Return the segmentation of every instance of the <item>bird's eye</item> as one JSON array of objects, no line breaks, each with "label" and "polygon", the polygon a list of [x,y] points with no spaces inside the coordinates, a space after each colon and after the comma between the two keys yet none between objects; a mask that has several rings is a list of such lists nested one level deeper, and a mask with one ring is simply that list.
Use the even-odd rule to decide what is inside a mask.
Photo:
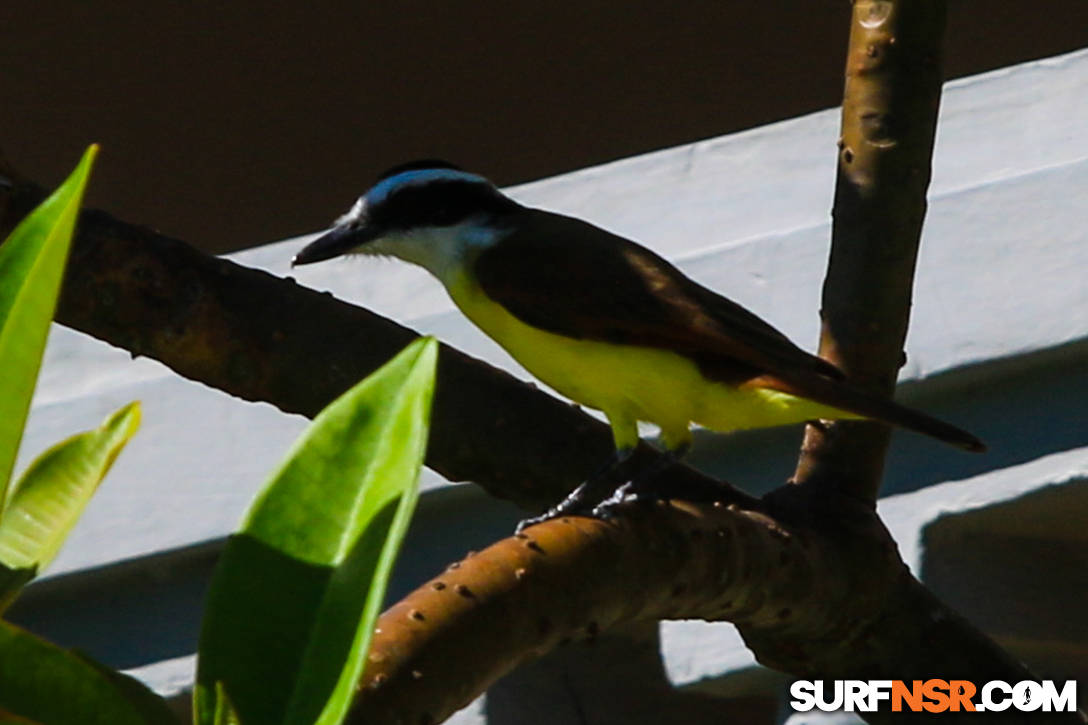
[{"label": "bird's eye", "polygon": [[446,204],[435,207],[433,214],[434,220],[440,225],[446,225],[451,224],[457,220],[458,214],[457,209],[451,205]]}]

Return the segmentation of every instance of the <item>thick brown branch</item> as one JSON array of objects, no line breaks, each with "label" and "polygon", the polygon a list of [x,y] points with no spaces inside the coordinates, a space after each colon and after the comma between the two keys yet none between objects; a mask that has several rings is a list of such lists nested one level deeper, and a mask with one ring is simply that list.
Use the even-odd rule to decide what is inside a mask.
[{"label": "thick brown branch", "polygon": [[[890,396],[903,357],[916,257],[925,211],[942,77],[941,59],[946,9],[944,0],[855,0],[847,60],[831,252],[823,293],[820,354],[840,366],[859,386]],[[826,428],[809,425],[795,478],[798,482],[827,481],[869,502],[875,502],[889,435],[887,427],[872,423],[840,422]]]},{"label": "thick brown branch", "polygon": [[[437,723],[464,705],[517,664],[575,639],[590,639],[616,625],[639,620],[694,618],[737,623],[750,646],[764,664],[807,678],[1020,680],[1034,679],[1026,669],[936,599],[909,574],[879,518],[861,502],[835,494],[822,501],[809,500],[809,487],[787,486],[768,500],[767,514],[730,507],[679,505],[635,508],[612,524],[578,517],[542,523],[456,563],[382,615],[349,723]],[[1076,714],[1054,714],[1049,722],[1080,723]],[[1022,714],[1001,714],[984,722],[1019,722]],[[884,722],[885,714],[869,714],[870,722]],[[913,722],[907,714],[896,722]]]},{"label": "thick brown branch", "polygon": [[[415,333],[373,313],[266,273],[203,254],[182,242],[144,228],[123,223],[100,211],[82,214],[56,319],[64,324],[137,354],[157,359],[184,376],[250,401],[266,401],[288,412],[312,416],[343,391],[382,364],[415,337]],[[554,503],[611,454],[612,440],[606,425],[484,363],[443,346],[426,464],[452,480],[475,481],[493,494],[535,510]],[[5,234],[44,197],[42,190],[0,166],[0,174],[14,180],[10,186],[0,185],[0,231]],[[750,504],[751,497],[684,467],[673,474],[698,497]],[[642,445],[638,455],[646,460],[658,454]]]},{"label": "thick brown branch", "polygon": [[777,626],[807,628],[827,614],[836,587],[815,573],[825,567],[820,546],[781,530],[771,519],[752,512],[709,507],[639,507],[613,524],[577,517],[542,523],[455,564],[382,615],[371,651],[370,661],[350,723],[440,722],[526,658],[537,656],[572,639],[590,638],[621,623],[666,617],[679,618],[730,619]]}]

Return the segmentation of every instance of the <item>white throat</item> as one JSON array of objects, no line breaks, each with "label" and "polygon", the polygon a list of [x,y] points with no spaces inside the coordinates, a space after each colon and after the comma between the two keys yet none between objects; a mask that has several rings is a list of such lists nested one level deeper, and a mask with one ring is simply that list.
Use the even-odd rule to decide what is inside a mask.
[{"label": "white throat", "polygon": [[427,270],[448,288],[476,257],[480,252],[492,246],[509,234],[511,230],[492,227],[478,220],[469,220],[460,224],[447,227],[427,227],[404,232],[393,233],[365,245],[357,250],[362,255],[389,255],[420,266]]}]

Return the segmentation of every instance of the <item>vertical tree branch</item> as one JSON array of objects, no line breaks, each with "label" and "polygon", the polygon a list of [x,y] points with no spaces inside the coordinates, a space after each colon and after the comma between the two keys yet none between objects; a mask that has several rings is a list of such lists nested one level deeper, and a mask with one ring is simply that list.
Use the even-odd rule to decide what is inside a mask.
[{"label": "vertical tree branch", "polygon": [[[942,77],[942,48],[946,11],[945,0],[855,0],[847,59],[838,169],[834,203],[831,254],[823,291],[820,354],[840,366],[858,386],[890,396],[902,363],[917,251],[925,210]],[[837,422],[828,426],[809,425],[794,480],[798,483],[831,482],[843,492],[875,503],[890,431],[885,425],[867,422]]]}]

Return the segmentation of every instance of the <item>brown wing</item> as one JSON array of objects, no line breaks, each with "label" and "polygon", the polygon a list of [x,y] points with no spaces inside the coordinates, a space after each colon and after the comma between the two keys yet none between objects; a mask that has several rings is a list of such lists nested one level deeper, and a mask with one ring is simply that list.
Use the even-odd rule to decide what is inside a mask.
[{"label": "brown wing", "polygon": [[640,245],[573,218],[533,211],[522,226],[500,244],[481,253],[475,264],[476,278],[487,295],[525,323],[568,337],[658,348],[673,351],[696,360],[705,376],[734,385],[759,376],[805,371],[837,379],[843,377],[836,367],[798,348],[776,329],[735,303],[690,280],[666,260]]},{"label": "brown wing", "polygon": [[632,242],[573,218],[533,211],[524,226],[497,245],[481,253],[475,264],[476,276],[485,293],[526,324],[574,338],[644,346],[673,351],[695,360],[706,377],[725,383],[778,390],[923,433],[973,451],[986,449],[973,435],[924,414],[850,386],[837,367],[796,347],[781,332],[735,303],[695,283],[658,255]]}]

